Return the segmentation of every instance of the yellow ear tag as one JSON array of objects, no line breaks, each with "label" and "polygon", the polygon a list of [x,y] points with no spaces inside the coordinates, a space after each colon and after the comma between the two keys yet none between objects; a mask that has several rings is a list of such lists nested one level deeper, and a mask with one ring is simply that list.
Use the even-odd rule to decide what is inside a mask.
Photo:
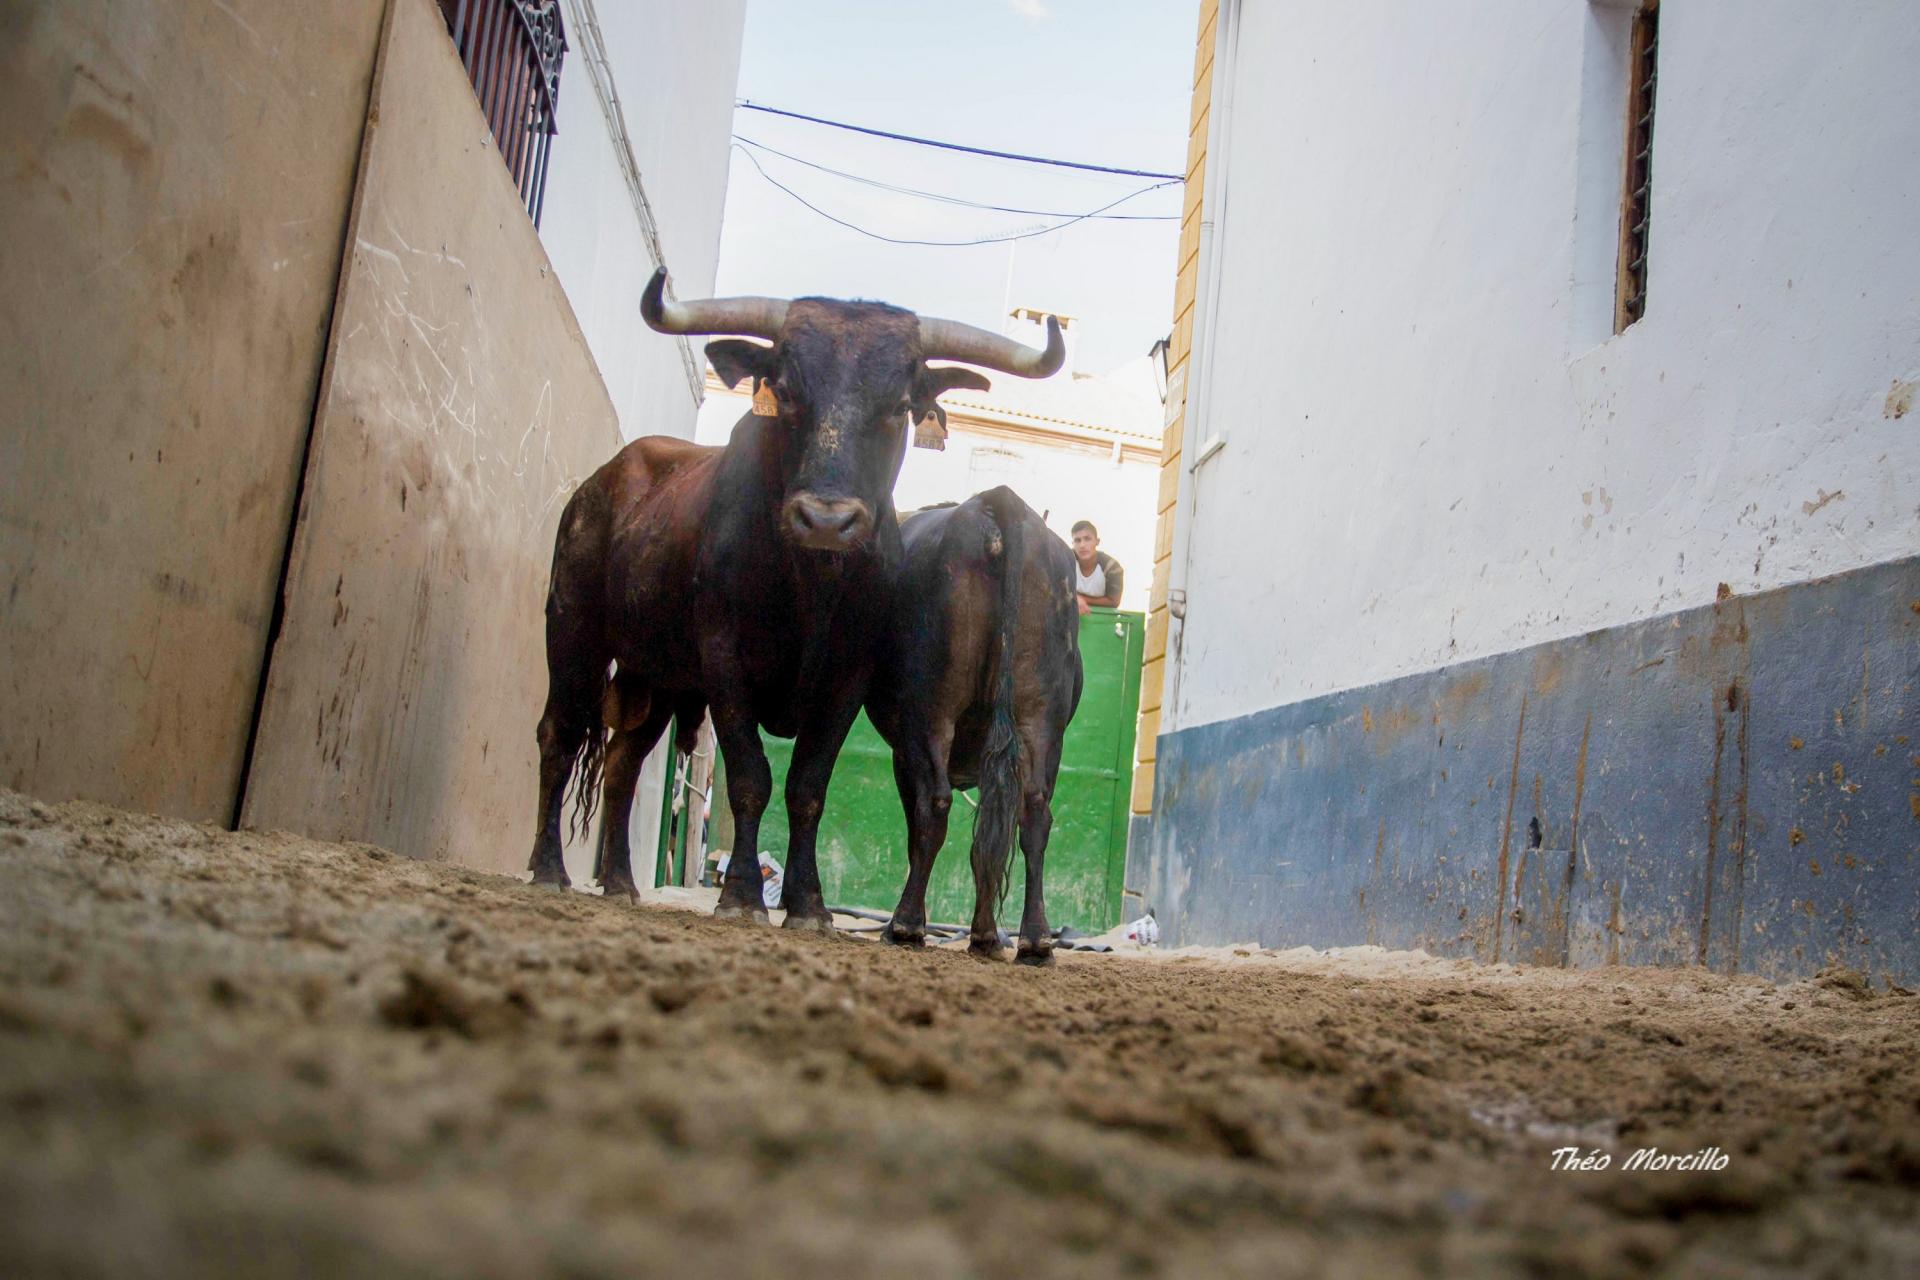
[{"label": "yellow ear tag", "polygon": [[936,451],[944,451],[946,446],[947,430],[934,412],[928,412],[919,419],[915,427],[912,443],[914,447]]},{"label": "yellow ear tag", "polygon": [[764,379],[756,381],[756,389],[752,399],[751,411],[754,416],[773,417],[778,416],[778,401],[771,389],[770,382]]}]

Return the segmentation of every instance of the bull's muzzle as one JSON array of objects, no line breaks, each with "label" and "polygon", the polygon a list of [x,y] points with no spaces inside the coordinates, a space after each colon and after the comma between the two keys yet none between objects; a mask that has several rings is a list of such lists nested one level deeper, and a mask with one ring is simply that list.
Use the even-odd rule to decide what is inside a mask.
[{"label": "bull's muzzle", "polygon": [[864,541],[873,528],[873,515],[868,505],[856,499],[823,499],[808,493],[801,493],[789,498],[784,509],[786,535],[797,545],[805,548],[835,551],[850,550]]}]

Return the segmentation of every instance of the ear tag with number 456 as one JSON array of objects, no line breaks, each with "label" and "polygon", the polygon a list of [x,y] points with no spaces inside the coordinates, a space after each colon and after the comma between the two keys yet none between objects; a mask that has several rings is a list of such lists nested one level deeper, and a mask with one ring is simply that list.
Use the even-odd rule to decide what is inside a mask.
[{"label": "ear tag with number 456", "polygon": [[761,379],[756,382],[756,389],[752,399],[751,411],[754,416],[774,417],[778,415],[778,401],[771,388],[770,380]]}]

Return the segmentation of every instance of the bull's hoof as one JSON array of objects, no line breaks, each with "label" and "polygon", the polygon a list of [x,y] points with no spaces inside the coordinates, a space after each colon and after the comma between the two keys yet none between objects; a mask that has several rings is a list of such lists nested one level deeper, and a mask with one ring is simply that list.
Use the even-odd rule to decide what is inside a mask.
[{"label": "bull's hoof", "polygon": [[831,915],[827,913],[814,914],[788,911],[782,924],[783,928],[790,930],[831,933],[834,929]]},{"label": "bull's hoof", "polygon": [[603,899],[636,905],[640,900],[639,892],[636,884],[630,876],[608,876],[603,879]]},{"label": "bull's hoof", "polygon": [[730,904],[723,901],[715,907],[714,918],[722,920],[740,920],[754,924],[765,925],[770,921],[764,905],[752,905]]},{"label": "bull's hoof", "polygon": [[534,868],[531,883],[534,887],[562,891],[569,889],[571,882],[563,866],[556,866]]},{"label": "bull's hoof", "polygon": [[915,948],[920,948],[925,946],[927,936],[924,928],[914,930],[890,921],[881,934],[881,940],[890,945]]},{"label": "bull's hoof", "polygon": [[1014,964],[1039,967],[1049,966],[1054,963],[1054,952],[1051,945],[1037,944],[1030,944],[1023,940],[1018,946],[1014,959]]}]

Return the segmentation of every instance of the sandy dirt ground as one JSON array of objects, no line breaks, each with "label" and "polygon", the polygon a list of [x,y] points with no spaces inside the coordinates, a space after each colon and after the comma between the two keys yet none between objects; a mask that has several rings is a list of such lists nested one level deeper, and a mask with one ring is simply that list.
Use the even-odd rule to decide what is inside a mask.
[{"label": "sandy dirt ground", "polygon": [[[1920,1000],[1839,974],[1785,987],[1703,973],[1494,969],[1377,952],[1063,957],[1049,970],[715,921],[682,909],[623,906],[358,847],[215,829],[0,793],[0,1275],[915,1276],[1630,1274],[1920,1275]],[[1724,1150],[1722,1171],[1623,1171],[1629,1153]],[[1571,1142],[1613,1153],[1607,1171],[1553,1172],[1550,1152]]]}]

